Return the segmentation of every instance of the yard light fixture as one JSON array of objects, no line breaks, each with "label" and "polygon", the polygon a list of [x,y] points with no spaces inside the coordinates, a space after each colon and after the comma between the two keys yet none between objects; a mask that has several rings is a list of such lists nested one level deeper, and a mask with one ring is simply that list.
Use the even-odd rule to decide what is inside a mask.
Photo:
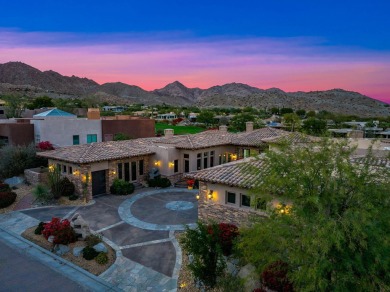
[{"label": "yard light fixture", "polygon": [[214,191],[213,190],[209,190],[208,194],[208,198],[210,201],[213,197],[213,193]]},{"label": "yard light fixture", "polygon": [[198,192],[196,195],[196,199],[199,200],[200,198],[200,196]]}]

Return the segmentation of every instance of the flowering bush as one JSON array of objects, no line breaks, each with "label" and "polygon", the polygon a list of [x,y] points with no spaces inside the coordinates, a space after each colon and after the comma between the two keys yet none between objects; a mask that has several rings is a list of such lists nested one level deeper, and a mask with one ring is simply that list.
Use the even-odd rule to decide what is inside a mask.
[{"label": "flowering bush", "polygon": [[[216,234],[216,239],[221,248],[223,253],[225,256],[229,256],[232,252],[233,242],[235,238],[239,235],[238,227],[236,225],[227,223],[222,223],[218,224],[218,234]],[[208,229],[209,234],[213,234],[214,232],[211,224],[210,226],[209,224]]]},{"label": "flowering bush", "polygon": [[50,236],[54,236],[53,243],[56,244],[68,244],[77,240],[77,237],[73,229],[70,225],[70,222],[66,219],[62,220],[59,218],[53,217],[51,221],[48,223],[44,224],[44,229],[42,233],[47,240]]},{"label": "flowering bush", "polygon": [[52,142],[47,141],[43,141],[38,143],[37,148],[42,151],[53,150],[54,150],[54,148],[52,144],[50,143]]},{"label": "flowering bush", "polygon": [[272,290],[277,291],[290,292],[294,291],[292,284],[287,277],[288,269],[288,264],[284,262],[280,261],[275,261],[277,262],[272,263],[266,267],[263,271],[261,275],[262,282],[264,286]]},{"label": "flowering bush", "polygon": [[192,179],[188,179],[190,180],[187,180],[187,186],[192,187],[194,186],[195,182],[196,181]]}]

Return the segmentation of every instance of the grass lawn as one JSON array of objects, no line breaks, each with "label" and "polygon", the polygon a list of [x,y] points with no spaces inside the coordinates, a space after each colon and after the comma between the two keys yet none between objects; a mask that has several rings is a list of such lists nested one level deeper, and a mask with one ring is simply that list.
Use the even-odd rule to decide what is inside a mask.
[{"label": "grass lawn", "polygon": [[194,134],[199,133],[205,131],[205,129],[200,127],[194,126],[176,126],[170,125],[163,123],[156,123],[155,125],[155,129],[156,131],[160,129],[164,130],[165,129],[174,129],[174,134],[182,135],[185,134]]}]

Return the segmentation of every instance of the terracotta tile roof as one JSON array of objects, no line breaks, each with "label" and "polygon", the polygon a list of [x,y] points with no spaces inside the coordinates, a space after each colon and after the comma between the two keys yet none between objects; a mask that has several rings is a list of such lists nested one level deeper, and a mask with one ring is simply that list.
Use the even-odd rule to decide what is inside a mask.
[{"label": "terracotta tile roof", "polygon": [[153,142],[156,143],[171,144],[180,149],[192,149],[192,150],[224,145],[250,146],[257,147],[271,143],[276,143],[282,140],[277,140],[283,138],[295,143],[305,143],[313,141],[313,137],[308,136],[300,133],[293,133],[278,129],[267,127],[248,132],[236,133],[223,132],[215,130],[206,131],[198,134],[174,136],[171,138],[159,137],[161,138],[154,138]]},{"label": "terracotta tile roof", "polygon": [[210,168],[188,173],[184,174],[184,178],[192,179],[214,183],[245,188],[248,189],[255,187],[261,184],[261,179],[262,175],[266,169],[266,165],[264,161],[265,160],[249,158],[217,166]]},{"label": "terracotta tile roof", "polygon": [[74,163],[88,163],[102,161],[119,159],[138,156],[150,155],[154,153],[154,152],[140,144],[134,140],[130,140],[126,141],[119,141],[103,142],[72,146],[60,148],[55,150],[37,153],[39,156]]},{"label": "terracotta tile roof", "polygon": [[390,158],[386,157],[373,157],[369,158],[365,157],[353,157],[352,160],[352,162],[356,163],[363,164],[367,163],[372,166],[386,167],[390,168]]}]

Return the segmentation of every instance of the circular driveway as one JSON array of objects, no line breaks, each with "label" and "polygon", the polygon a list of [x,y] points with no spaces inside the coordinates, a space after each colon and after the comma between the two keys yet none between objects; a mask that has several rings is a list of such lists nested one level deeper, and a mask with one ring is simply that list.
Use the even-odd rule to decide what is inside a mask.
[{"label": "circular driveway", "polygon": [[197,213],[198,204],[195,195],[198,191],[190,190],[160,189],[158,190],[145,192],[137,195],[127,200],[121,204],[118,210],[121,219],[127,223],[137,227],[152,230],[184,230],[185,225],[194,226],[198,218],[198,211]]}]

